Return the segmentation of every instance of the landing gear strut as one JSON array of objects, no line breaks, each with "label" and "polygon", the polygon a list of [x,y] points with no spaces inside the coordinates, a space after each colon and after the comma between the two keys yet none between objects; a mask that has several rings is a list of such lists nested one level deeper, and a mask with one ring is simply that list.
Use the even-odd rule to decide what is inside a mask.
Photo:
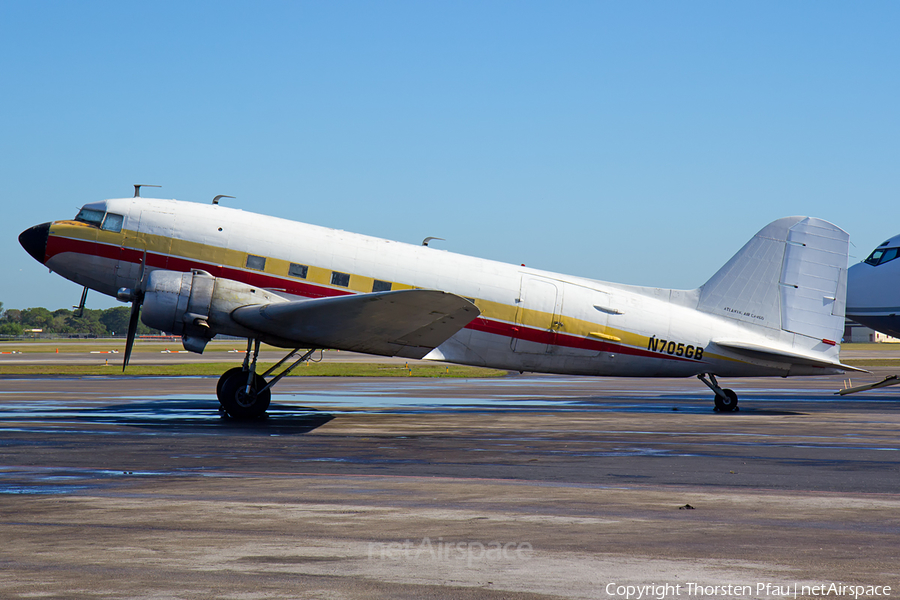
[{"label": "landing gear strut", "polygon": [[704,373],[697,375],[698,379],[710,388],[715,394],[715,410],[721,412],[732,412],[739,411],[737,394],[733,390],[720,387],[715,376],[711,373]]},{"label": "landing gear strut", "polygon": [[247,350],[242,367],[236,367],[228,370],[220,378],[217,384],[217,395],[223,411],[233,418],[242,420],[263,417],[270,404],[271,398],[271,387],[312,355],[315,350],[310,350],[281,373],[267,382],[265,378],[300,351],[295,349],[262,375],[255,373],[260,346],[260,340],[248,339]]}]

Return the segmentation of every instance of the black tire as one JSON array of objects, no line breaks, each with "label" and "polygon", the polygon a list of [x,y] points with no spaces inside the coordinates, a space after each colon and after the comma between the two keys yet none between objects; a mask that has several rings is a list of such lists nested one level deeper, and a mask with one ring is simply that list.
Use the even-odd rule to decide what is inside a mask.
[{"label": "black tire", "polygon": [[715,407],[717,411],[724,412],[733,412],[738,410],[738,399],[736,393],[730,389],[722,389],[724,396],[716,395],[715,400]]},{"label": "black tire", "polygon": [[258,418],[264,415],[270,404],[271,392],[267,389],[261,393],[256,391],[266,386],[266,380],[258,374],[254,374],[254,378],[249,395],[245,391],[248,373],[240,369],[233,369],[226,372],[220,380],[220,390],[217,394],[221,405],[230,417],[241,420]]},{"label": "black tire", "polygon": [[217,396],[220,400],[221,404],[222,388],[225,380],[232,376],[236,373],[244,373],[246,377],[246,372],[240,367],[235,367],[222,374],[217,383],[216,392]]}]

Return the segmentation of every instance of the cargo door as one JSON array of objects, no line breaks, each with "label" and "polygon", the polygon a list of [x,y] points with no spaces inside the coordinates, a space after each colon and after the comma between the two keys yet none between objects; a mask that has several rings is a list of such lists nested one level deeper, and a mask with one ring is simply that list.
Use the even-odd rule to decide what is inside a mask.
[{"label": "cargo door", "polygon": [[514,332],[511,341],[511,347],[514,352],[521,353],[543,354],[552,353],[555,348],[557,333],[560,327],[560,312],[562,297],[557,283],[548,279],[532,275],[522,275],[517,303]]},{"label": "cargo door", "polygon": [[144,259],[145,246],[141,240],[139,232],[141,209],[133,206],[130,213],[124,216],[123,226],[121,231],[122,237],[118,254],[118,261],[116,265],[116,276],[117,288],[134,288],[141,274],[141,266]]},{"label": "cargo door", "polygon": [[140,276],[142,264],[146,256],[147,268],[168,268],[168,259],[171,251],[172,239],[174,233],[175,215],[171,210],[160,210],[137,206],[133,206],[125,220],[123,230],[124,234],[119,252],[119,260],[117,270],[117,279],[120,287],[132,287]]}]

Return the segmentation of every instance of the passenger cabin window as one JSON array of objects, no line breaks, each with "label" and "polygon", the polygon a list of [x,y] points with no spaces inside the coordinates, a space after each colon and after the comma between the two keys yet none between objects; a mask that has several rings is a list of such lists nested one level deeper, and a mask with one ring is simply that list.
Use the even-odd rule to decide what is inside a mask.
[{"label": "passenger cabin window", "polygon": [[337,272],[333,272],[331,281],[332,285],[345,287],[349,287],[350,278],[349,274]]},{"label": "passenger cabin window", "polygon": [[74,220],[99,227],[103,221],[105,215],[104,211],[94,209],[82,208]]},{"label": "passenger cabin window", "polygon": [[107,213],[106,217],[103,221],[101,229],[113,232],[121,232],[122,227],[123,225],[124,217],[121,215],[113,213]]},{"label": "passenger cabin window", "polygon": [[266,258],[264,257],[253,255],[248,255],[246,262],[246,267],[250,269],[258,270],[262,271],[265,270]]},{"label": "passenger cabin window", "polygon": [[299,264],[291,263],[289,269],[289,276],[301,278],[306,279],[308,272],[308,266]]},{"label": "passenger cabin window", "polygon": [[872,253],[865,261],[865,263],[876,266],[889,262],[897,258],[900,253],[900,248],[889,248],[885,249],[875,249]]},{"label": "passenger cabin window", "polygon": [[379,292],[390,291],[392,288],[392,283],[390,282],[378,280],[374,280],[372,292]]}]

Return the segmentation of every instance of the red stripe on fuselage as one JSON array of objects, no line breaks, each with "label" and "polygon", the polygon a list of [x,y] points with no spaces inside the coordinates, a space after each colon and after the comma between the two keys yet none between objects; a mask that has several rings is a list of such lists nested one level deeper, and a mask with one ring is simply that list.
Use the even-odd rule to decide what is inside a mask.
[{"label": "red stripe on fuselage", "polygon": [[[296,280],[276,277],[260,272],[249,271],[168,255],[146,252],[147,266],[159,269],[164,269],[181,272],[188,272],[192,269],[201,269],[215,276],[239,281],[248,285],[275,290],[283,290],[288,294],[312,298],[328,297],[354,294],[348,290],[334,289]],[[56,236],[49,236],[47,247],[47,260],[58,254],[69,252],[100,257],[139,265],[145,256],[143,251],[118,246]]]},{"label": "red stripe on fuselage", "polygon": [[515,324],[478,317],[467,325],[466,328],[481,332],[544,344],[593,351],[644,357],[674,360],[686,362],[695,362],[685,358],[666,355],[628,346],[614,344],[609,342],[553,331],[536,329]]},{"label": "red stripe on fuselage", "polygon": [[[215,276],[230,279],[261,288],[284,291],[289,294],[310,298],[332,297],[357,293],[352,291],[335,289],[311,283],[197,261],[176,256],[146,252],[147,265],[154,268],[183,272],[188,272],[192,269],[201,269]],[[520,340],[592,351],[689,362],[695,361],[641,349],[549,330],[542,330],[481,317],[477,317],[467,325],[467,329]],[[47,244],[47,260],[61,253],[71,252],[127,262],[139,265],[144,258],[144,252],[136,249],[51,235]]]}]

